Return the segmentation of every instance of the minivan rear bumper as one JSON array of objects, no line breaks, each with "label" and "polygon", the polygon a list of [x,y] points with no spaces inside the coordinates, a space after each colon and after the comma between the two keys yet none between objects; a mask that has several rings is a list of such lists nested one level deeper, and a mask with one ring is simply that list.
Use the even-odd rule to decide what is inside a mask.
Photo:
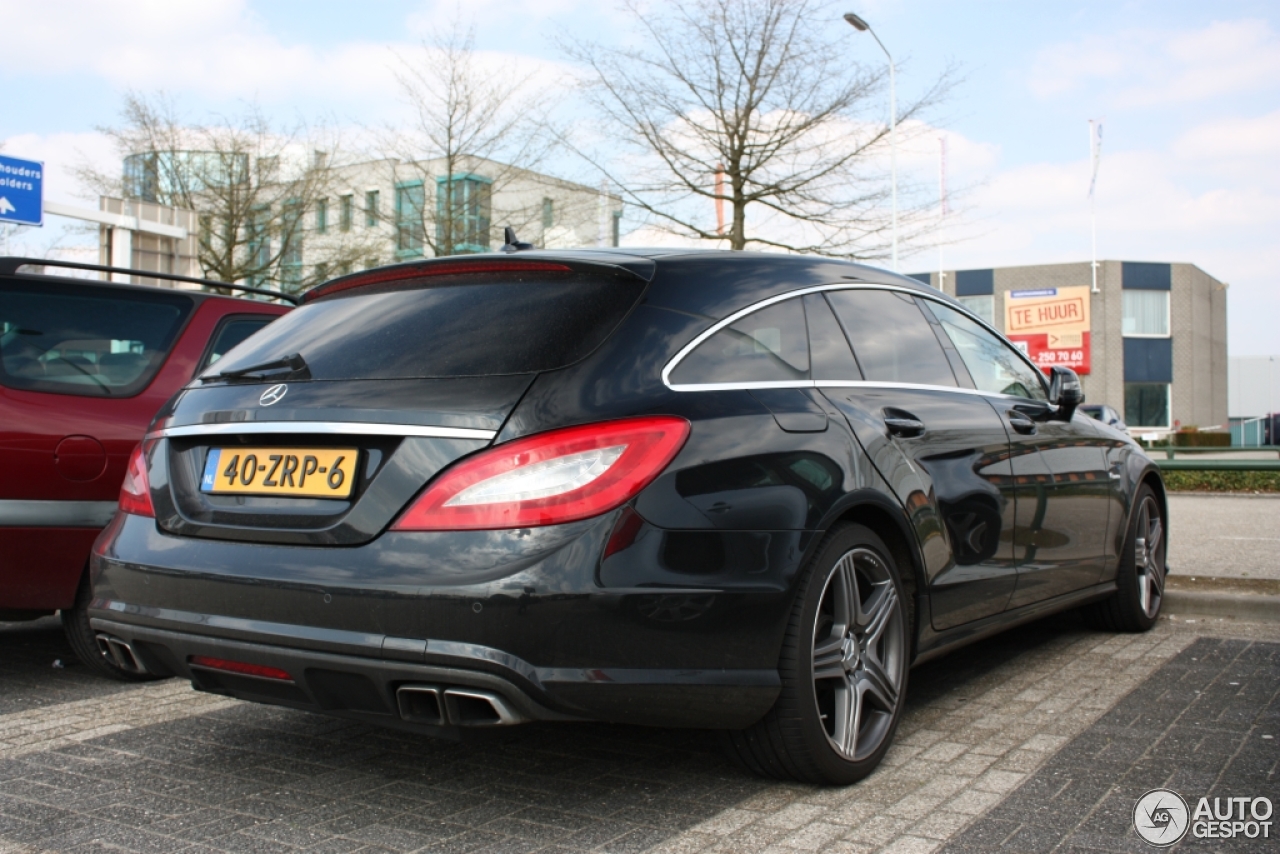
[{"label": "minivan rear bumper", "polygon": [[[176,537],[159,530],[153,519],[120,514],[97,544],[92,561],[91,625],[111,641],[128,644],[150,672],[189,678],[198,689],[426,732],[466,727],[449,709],[491,709],[502,724],[538,720],[598,720],[664,726],[744,728],[771,708],[781,688],[775,663],[791,600],[787,580],[768,573],[717,570],[717,578],[690,576],[682,588],[670,583],[676,576],[646,544],[669,542],[669,533],[646,525],[633,546],[599,562],[618,513],[567,525],[517,531],[385,533],[371,544],[352,548],[303,548]],[[728,554],[795,552],[790,534],[773,547],[761,532],[726,532]],[[197,656],[284,670],[290,680],[269,680],[192,665]],[[644,581],[643,572],[662,574],[667,583],[658,587]],[[435,702],[438,720],[422,711]],[[748,536],[753,550],[735,543]],[[628,586],[601,582],[616,577]]]}]

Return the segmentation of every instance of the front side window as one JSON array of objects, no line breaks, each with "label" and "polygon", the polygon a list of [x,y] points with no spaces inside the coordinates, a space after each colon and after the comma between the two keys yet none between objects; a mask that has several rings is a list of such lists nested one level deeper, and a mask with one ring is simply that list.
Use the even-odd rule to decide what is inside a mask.
[{"label": "front side window", "polygon": [[138,295],[96,288],[62,288],[44,284],[33,286],[19,284],[0,288],[0,383],[11,388],[89,396],[126,397],[141,392],[161,365],[192,306],[191,298],[174,294]]},{"label": "front side window", "polygon": [[1161,383],[1125,383],[1125,411],[1124,420],[1131,427],[1166,427],[1170,425],[1169,393],[1170,385]]},{"label": "front side window", "polygon": [[1046,401],[1047,395],[1037,372],[1016,354],[1014,350],[986,329],[960,312],[937,302],[928,301],[928,305],[959,353],[977,388],[982,391]]},{"label": "front side window", "polygon": [[1122,334],[1126,336],[1169,336],[1169,291],[1131,289],[1122,291],[1123,295]]},{"label": "front side window", "polygon": [[827,292],[828,298],[848,338],[863,374],[868,381],[947,386],[956,386],[957,382],[932,326],[909,294],[884,290],[859,289]]},{"label": "front side window", "polygon": [[803,307],[800,299],[790,299],[754,312],[713,334],[685,357],[670,374],[671,385],[690,385],[740,383],[771,383],[809,380],[809,361],[808,338]]}]

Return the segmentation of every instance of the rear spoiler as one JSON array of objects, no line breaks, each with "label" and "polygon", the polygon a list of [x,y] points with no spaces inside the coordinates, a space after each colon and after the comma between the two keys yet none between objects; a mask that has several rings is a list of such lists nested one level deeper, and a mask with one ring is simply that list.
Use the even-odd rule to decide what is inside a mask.
[{"label": "rear spoiler", "polygon": [[300,302],[300,296],[263,288],[191,277],[170,273],[140,270],[87,263],[19,257],[0,257],[0,275],[37,274],[33,271],[20,269],[24,267],[48,267],[83,270],[111,273],[122,273],[139,277],[197,284],[207,288],[225,289],[262,295],[288,302],[297,306]]}]

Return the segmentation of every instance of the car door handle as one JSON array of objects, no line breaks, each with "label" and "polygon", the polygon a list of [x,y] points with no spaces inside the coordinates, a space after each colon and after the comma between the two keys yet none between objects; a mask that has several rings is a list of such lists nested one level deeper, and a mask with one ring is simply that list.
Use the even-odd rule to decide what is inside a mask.
[{"label": "car door handle", "polygon": [[925,424],[921,421],[912,417],[905,417],[899,416],[886,416],[884,421],[891,435],[903,438],[911,438],[918,437],[924,434],[926,430]]},{"label": "car door handle", "polygon": [[1035,435],[1037,431],[1036,423],[1029,417],[1021,413],[1014,411],[1010,411],[1008,415],[1010,423],[1015,432],[1026,435]]}]

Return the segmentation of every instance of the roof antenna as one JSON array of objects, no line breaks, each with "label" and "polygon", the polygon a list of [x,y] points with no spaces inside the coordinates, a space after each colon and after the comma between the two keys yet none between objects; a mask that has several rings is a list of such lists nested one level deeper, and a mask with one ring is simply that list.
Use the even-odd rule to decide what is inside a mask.
[{"label": "roof antenna", "polygon": [[507,225],[504,229],[504,237],[505,243],[501,250],[509,253],[524,250],[530,250],[535,248],[532,244],[519,242],[515,229]]}]

